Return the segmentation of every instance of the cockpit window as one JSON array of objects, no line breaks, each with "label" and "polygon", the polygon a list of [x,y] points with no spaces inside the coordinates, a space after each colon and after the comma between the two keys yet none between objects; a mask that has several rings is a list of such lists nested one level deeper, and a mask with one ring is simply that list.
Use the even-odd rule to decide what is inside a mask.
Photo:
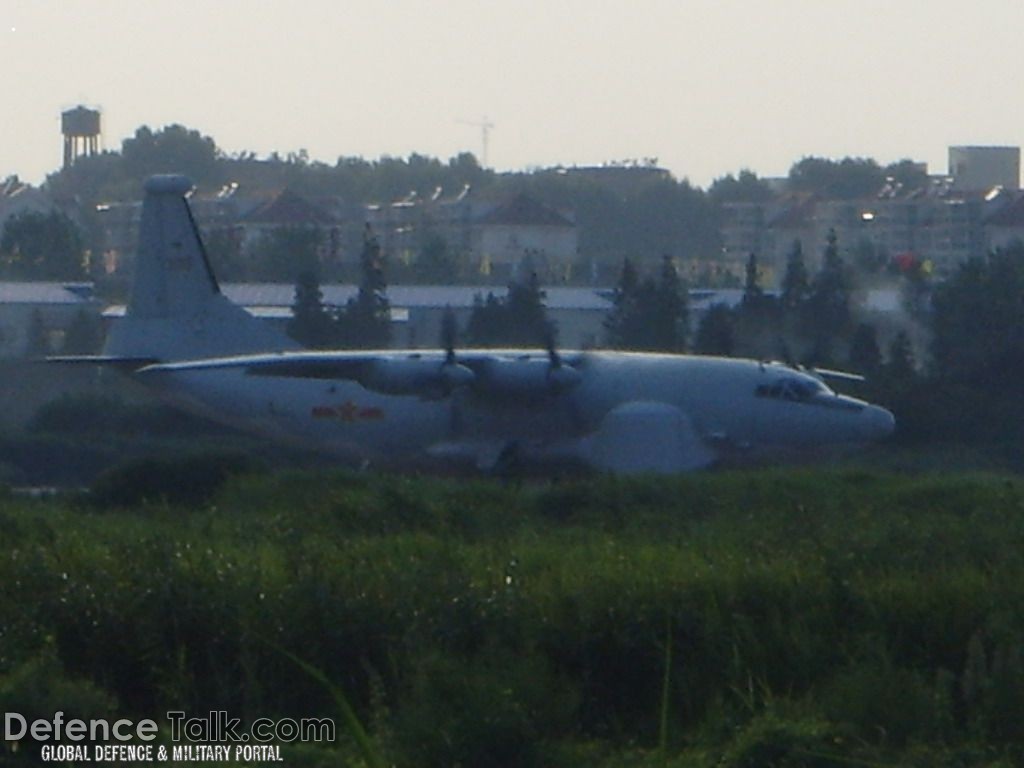
[{"label": "cockpit window", "polygon": [[772,382],[759,385],[755,391],[755,396],[797,402],[805,402],[810,400],[817,394],[830,394],[829,388],[821,382],[816,380],[791,377],[785,377]]}]

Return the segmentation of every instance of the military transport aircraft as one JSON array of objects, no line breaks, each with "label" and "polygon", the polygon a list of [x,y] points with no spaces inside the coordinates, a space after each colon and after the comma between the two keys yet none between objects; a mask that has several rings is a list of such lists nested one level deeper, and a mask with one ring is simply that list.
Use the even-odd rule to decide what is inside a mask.
[{"label": "military transport aircraft", "polygon": [[817,374],[774,362],[682,355],[592,351],[559,353],[551,343],[546,350],[456,350],[453,334],[440,351],[307,351],[222,296],[187,201],[193,183],[179,175],[152,176],[146,183],[134,285],[125,317],[112,326],[103,356],[56,359],[105,364],[123,370],[173,402],[234,426],[386,466],[468,462],[482,468],[493,467],[512,456],[530,463],[575,464],[616,472],[677,472],[705,467],[734,455],[771,455],[840,444],[861,444],[887,437],[895,426],[888,410],[833,392]]}]

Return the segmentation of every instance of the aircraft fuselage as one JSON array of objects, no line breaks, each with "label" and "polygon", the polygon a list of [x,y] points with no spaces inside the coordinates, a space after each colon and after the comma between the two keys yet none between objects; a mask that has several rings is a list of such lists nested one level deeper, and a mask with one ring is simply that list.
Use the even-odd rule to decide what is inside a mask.
[{"label": "aircraft fuselage", "polygon": [[[259,376],[238,368],[178,371],[155,374],[151,379],[170,398],[239,428],[319,447],[341,455],[387,463],[410,463],[437,454],[476,460],[513,442],[525,455],[585,460],[586,439],[601,432],[609,413],[626,403],[650,403],[674,408],[687,418],[695,436],[718,455],[734,452],[765,451],[831,444],[859,444],[882,437],[892,431],[893,421],[888,411],[831,391],[812,375],[779,364],[696,356],[609,352],[564,353],[567,363],[579,373],[579,381],[567,391],[550,391],[530,385],[517,390],[514,383],[545,372],[550,362],[544,352],[509,350],[473,353],[488,356],[488,365],[500,365],[500,376],[479,375],[477,383],[439,397],[386,394],[368,389],[357,381]],[[379,352],[397,359],[414,355],[425,363],[444,360],[441,352]]]}]

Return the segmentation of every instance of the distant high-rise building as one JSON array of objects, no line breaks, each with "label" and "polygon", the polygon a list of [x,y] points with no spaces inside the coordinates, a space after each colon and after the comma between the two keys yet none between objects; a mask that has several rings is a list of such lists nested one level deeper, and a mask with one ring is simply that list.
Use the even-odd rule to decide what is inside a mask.
[{"label": "distant high-rise building", "polygon": [[69,168],[79,156],[87,156],[97,154],[99,150],[100,124],[100,111],[79,106],[73,109],[65,111],[61,114],[62,132],[64,140],[63,147],[63,168]]},{"label": "distant high-rise building", "polygon": [[953,188],[959,190],[984,190],[999,187],[1009,190],[1018,190],[1020,186],[1020,148],[1008,146],[954,146],[949,148],[949,174],[953,179]]}]

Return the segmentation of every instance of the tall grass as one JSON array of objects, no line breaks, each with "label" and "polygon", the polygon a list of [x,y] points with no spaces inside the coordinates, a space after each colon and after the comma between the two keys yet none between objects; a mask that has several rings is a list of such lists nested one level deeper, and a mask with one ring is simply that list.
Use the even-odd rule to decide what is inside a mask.
[{"label": "tall grass", "polygon": [[[497,484],[336,473],[290,473],[234,478],[208,503],[187,508],[157,502],[113,510],[10,499],[0,501],[0,695],[17,704],[45,668],[72,687],[83,702],[115,702],[119,712],[153,718],[172,708],[201,713],[220,708],[243,717],[324,716],[337,709],[330,690],[297,670],[289,655],[303,660],[344,692],[385,760],[401,765],[746,765],[967,764],[1018,760],[1024,743],[1024,484],[1012,477],[976,475],[900,477],[864,471],[774,471],[653,479],[591,479],[510,489]],[[49,701],[35,693],[39,707],[70,710],[61,693]],[[292,759],[318,765],[324,754],[293,749]],[[337,754],[359,761],[358,747],[346,741]]]}]

